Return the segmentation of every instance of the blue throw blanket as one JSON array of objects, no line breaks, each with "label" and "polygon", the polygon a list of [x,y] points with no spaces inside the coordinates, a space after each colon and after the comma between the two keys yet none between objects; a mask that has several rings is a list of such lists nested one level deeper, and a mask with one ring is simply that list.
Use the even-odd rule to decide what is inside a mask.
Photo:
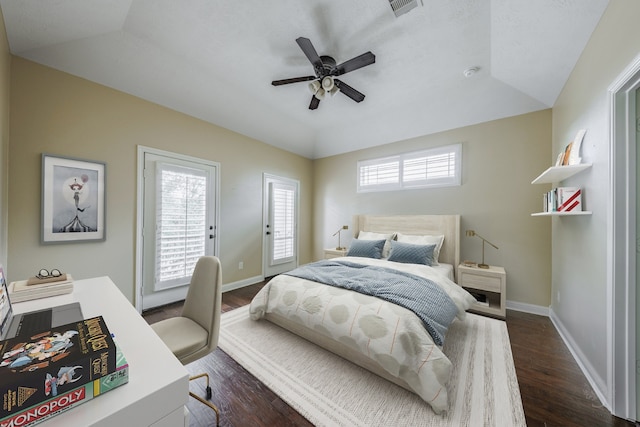
[{"label": "blue throw blanket", "polygon": [[341,288],[355,291],[364,294],[377,297],[411,310],[419,317],[437,345],[443,345],[446,332],[457,313],[457,307],[443,289],[431,280],[407,273],[388,268],[358,264],[346,261],[323,260],[299,267],[284,274]]}]

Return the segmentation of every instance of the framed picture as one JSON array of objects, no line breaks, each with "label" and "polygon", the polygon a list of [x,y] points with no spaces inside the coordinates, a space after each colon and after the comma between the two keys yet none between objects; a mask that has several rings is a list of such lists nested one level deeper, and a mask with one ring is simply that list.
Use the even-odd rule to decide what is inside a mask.
[{"label": "framed picture", "polygon": [[106,239],[105,221],[106,167],[105,163],[51,155],[42,153],[42,225],[41,240],[43,244],[102,241]]}]

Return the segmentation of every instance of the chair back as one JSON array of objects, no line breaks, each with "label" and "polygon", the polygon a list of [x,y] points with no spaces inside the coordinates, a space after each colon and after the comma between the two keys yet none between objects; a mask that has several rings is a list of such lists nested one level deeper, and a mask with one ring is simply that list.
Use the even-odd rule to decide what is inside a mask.
[{"label": "chair back", "polygon": [[201,351],[197,353],[201,353],[207,354],[215,349],[218,343],[221,308],[221,297],[222,279],[220,262],[218,258],[214,256],[203,256],[198,260],[193,273],[188,292],[183,307],[182,316],[189,318],[204,328],[208,333],[208,341],[206,351]]}]

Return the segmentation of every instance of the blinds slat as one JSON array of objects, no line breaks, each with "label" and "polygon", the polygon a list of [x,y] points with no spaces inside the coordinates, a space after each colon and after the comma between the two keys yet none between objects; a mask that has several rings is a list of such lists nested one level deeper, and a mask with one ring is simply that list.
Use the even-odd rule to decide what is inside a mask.
[{"label": "blinds slat", "polygon": [[273,223],[273,246],[272,255],[273,261],[277,261],[292,257],[294,256],[295,226],[295,190],[284,187],[274,187],[272,193],[272,200],[273,206],[272,217]]},{"label": "blinds slat", "polygon": [[358,162],[358,191],[377,191],[445,185],[460,185],[461,177],[460,157],[461,153],[461,144],[454,145],[399,155],[397,160],[390,161],[389,157]]},{"label": "blinds slat", "polygon": [[163,282],[190,276],[197,261],[205,252],[206,216],[207,209],[206,204],[206,175],[192,169],[179,171],[177,166],[170,170],[159,167],[158,181],[159,187],[157,200],[158,208],[156,239],[157,246],[156,281]]}]

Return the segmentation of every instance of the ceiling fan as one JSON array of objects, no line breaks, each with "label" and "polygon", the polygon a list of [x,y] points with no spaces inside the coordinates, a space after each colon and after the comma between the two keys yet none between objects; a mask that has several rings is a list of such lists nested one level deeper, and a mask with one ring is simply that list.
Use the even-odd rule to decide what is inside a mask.
[{"label": "ceiling fan", "polygon": [[365,97],[365,95],[340,80],[336,77],[369,65],[375,62],[375,55],[369,51],[340,64],[337,65],[335,59],[329,56],[319,56],[309,38],[299,37],[296,41],[306,56],[314,67],[315,76],[308,76],[272,81],[272,85],[276,86],[300,82],[313,81],[308,85],[313,95],[308,109],[314,110],[318,107],[321,99],[323,99],[326,93],[335,94],[338,90],[359,104]]}]

